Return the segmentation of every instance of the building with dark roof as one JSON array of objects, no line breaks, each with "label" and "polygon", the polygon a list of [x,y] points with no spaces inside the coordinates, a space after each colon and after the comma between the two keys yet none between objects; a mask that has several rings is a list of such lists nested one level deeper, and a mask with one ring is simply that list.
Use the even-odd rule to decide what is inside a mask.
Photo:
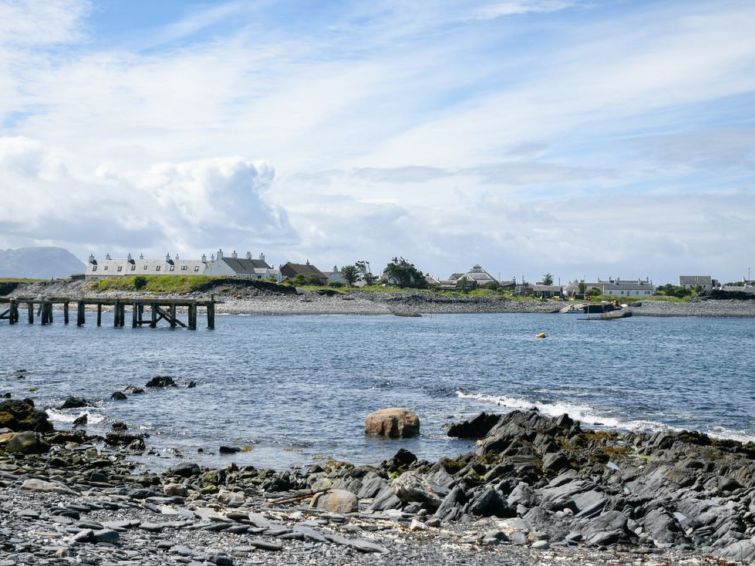
[{"label": "building with dark roof", "polygon": [[316,267],[307,261],[305,264],[300,264],[289,262],[280,267],[280,273],[282,278],[291,280],[298,276],[321,285],[327,284],[328,277]]}]

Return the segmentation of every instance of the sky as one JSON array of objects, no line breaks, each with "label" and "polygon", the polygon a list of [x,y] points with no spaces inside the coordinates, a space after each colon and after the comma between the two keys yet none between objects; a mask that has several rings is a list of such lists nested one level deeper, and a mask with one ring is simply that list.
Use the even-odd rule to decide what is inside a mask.
[{"label": "sky", "polygon": [[396,255],[441,279],[479,263],[496,277],[538,280],[548,271],[559,280],[651,277],[656,283],[675,282],[679,275],[712,275],[724,281],[740,280],[755,263],[755,7],[753,1],[531,0],[215,1],[133,0],[0,0],[0,249],[47,244],[65,247],[83,259],[92,254],[198,257],[216,250],[263,253],[273,265],[308,259],[322,269],[368,259],[376,272]]}]

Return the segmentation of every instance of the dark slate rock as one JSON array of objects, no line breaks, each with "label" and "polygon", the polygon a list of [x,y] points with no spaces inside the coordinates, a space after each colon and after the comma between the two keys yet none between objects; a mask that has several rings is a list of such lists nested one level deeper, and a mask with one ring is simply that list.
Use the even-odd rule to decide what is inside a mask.
[{"label": "dark slate rock", "polygon": [[248,541],[249,544],[257,548],[262,550],[273,551],[281,551],[284,547],[280,544],[275,542],[269,541],[259,538],[253,538]]},{"label": "dark slate rock", "polygon": [[501,416],[483,412],[472,419],[459,423],[453,424],[446,433],[451,437],[473,439],[480,439],[487,435],[490,431],[500,420]]},{"label": "dark slate rock", "polygon": [[146,387],[151,388],[177,387],[177,385],[172,377],[168,376],[157,376],[147,381]]},{"label": "dark slate rock", "polygon": [[73,424],[74,427],[85,426],[88,424],[88,414],[84,414],[74,419]]},{"label": "dark slate rock", "polygon": [[83,398],[73,397],[75,396],[68,396],[64,401],[57,409],[65,409],[80,408],[89,407],[93,405],[87,400]]},{"label": "dark slate rock", "polygon": [[475,515],[487,517],[494,516],[501,518],[517,516],[515,510],[508,506],[499,492],[491,488],[484,488],[472,499],[467,508],[467,512]]},{"label": "dark slate rock", "polygon": [[543,458],[543,471],[548,472],[553,472],[557,473],[565,469],[568,469],[570,465],[567,457],[563,453],[558,452],[554,453],[547,453]]},{"label": "dark slate rock", "polygon": [[649,512],[644,518],[642,522],[647,533],[652,539],[657,546],[666,547],[676,544],[682,536],[680,527],[674,518],[662,508],[658,508]]},{"label": "dark slate rock", "polygon": [[464,507],[469,500],[462,487],[457,485],[449,493],[443,500],[433,516],[443,521],[453,521],[459,519],[464,513]]},{"label": "dark slate rock", "polygon": [[374,497],[382,490],[388,486],[388,482],[383,478],[374,472],[368,472],[362,479],[361,485],[356,495],[357,495],[358,499],[365,499]]},{"label": "dark slate rock", "polygon": [[124,392],[117,391],[111,394],[111,400],[118,401],[123,401],[127,400],[127,396]]},{"label": "dark slate rock", "polygon": [[94,542],[99,543],[106,543],[113,544],[117,543],[120,537],[119,533],[117,531],[108,529],[101,529],[103,530],[94,531],[93,536]]},{"label": "dark slate rock", "polygon": [[168,470],[169,474],[186,478],[194,476],[199,475],[200,471],[199,466],[195,463],[191,463],[187,462],[178,465]]},{"label": "dark slate rock", "polygon": [[402,501],[393,491],[390,486],[386,486],[381,492],[376,495],[374,501],[369,507],[370,510],[384,511],[390,509],[399,509],[402,505]]},{"label": "dark slate rock", "polygon": [[222,454],[235,454],[241,451],[241,448],[237,447],[223,446],[221,445],[219,448],[219,453]]},{"label": "dark slate rock", "polygon": [[409,451],[401,447],[392,458],[383,463],[383,465],[389,472],[393,472],[407,469],[412,463],[417,462],[417,457]]}]

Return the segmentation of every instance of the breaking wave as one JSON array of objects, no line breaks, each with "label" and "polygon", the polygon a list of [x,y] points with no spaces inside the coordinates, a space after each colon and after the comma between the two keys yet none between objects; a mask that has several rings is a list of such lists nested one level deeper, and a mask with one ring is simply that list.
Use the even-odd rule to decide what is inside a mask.
[{"label": "breaking wave", "polygon": [[[507,396],[497,396],[478,393],[469,393],[461,391],[455,391],[458,399],[466,399],[488,404],[494,404],[511,411],[536,409],[544,415],[555,417],[565,413],[586,425],[637,432],[653,432],[661,430],[672,431],[681,431],[686,429],[651,420],[627,420],[600,414],[597,410],[587,405],[562,402],[532,402],[525,399]],[[732,430],[718,426],[711,429],[700,431],[714,438],[735,440],[743,443],[755,442],[755,436],[748,434],[742,430]]]},{"label": "breaking wave", "polygon": [[91,411],[82,411],[78,413],[68,413],[55,409],[46,409],[49,421],[65,423],[73,423],[75,419],[80,417],[86,414],[88,417],[88,422],[91,424],[97,424],[105,420],[105,415],[89,412]]}]

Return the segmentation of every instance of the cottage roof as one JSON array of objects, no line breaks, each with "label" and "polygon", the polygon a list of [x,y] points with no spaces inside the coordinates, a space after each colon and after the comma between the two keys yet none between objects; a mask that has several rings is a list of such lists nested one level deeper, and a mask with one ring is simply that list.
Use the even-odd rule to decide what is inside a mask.
[{"label": "cottage roof", "polygon": [[625,280],[615,279],[617,280],[599,281],[596,283],[585,283],[587,289],[594,287],[605,290],[605,289],[623,291],[645,291],[654,289],[653,283],[648,280]]},{"label": "cottage roof", "polygon": [[283,276],[290,278],[296,277],[298,275],[305,277],[326,278],[325,274],[313,265],[308,263],[304,264],[300,264],[288,262],[280,268],[280,271]]},{"label": "cottage roof", "polygon": [[242,275],[252,275],[257,274],[257,270],[272,269],[264,260],[254,259],[246,259],[223,256],[216,260],[224,263],[237,274]]}]

